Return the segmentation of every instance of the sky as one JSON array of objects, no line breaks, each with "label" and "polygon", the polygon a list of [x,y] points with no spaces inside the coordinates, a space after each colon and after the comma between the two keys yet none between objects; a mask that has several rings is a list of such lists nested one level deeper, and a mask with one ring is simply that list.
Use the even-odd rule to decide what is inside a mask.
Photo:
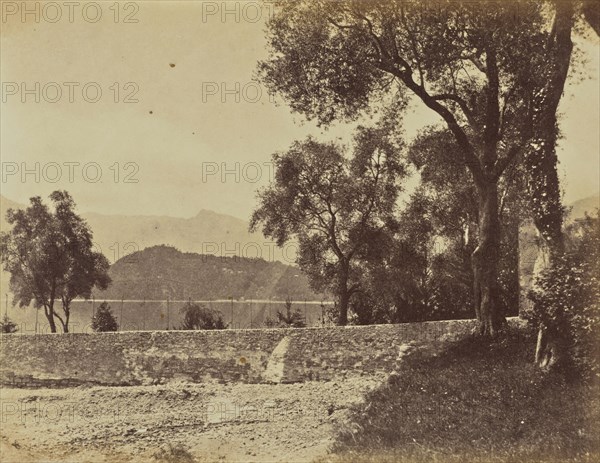
[{"label": "sky", "polygon": [[[0,79],[2,83],[2,100],[0,104],[0,155],[2,163],[1,194],[22,204],[35,195],[46,196],[55,189],[67,189],[74,196],[80,211],[109,214],[193,217],[203,208],[247,219],[256,205],[255,192],[272,178],[271,154],[286,149],[293,141],[311,135],[324,140],[349,141],[352,127],[338,124],[326,131],[294,114],[282,102],[272,98],[253,79],[257,61],[265,58],[264,19],[271,13],[268,6],[260,7],[257,2],[119,2],[77,2],[71,11],[62,1],[49,6],[32,2],[27,5],[31,12],[22,17],[22,2],[3,2],[0,36]],[[575,37],[586,61],[586,80],[569,83],[561,104],[563,138],[559,145],[560,173],[567,203],[597,193],[600,189],[600,97],[599,86],[600,48],[597,37],[579,38]],[[405,130],[409,138],[424,126],[437,121],[427,109],[417,104],[405,119]]]}]

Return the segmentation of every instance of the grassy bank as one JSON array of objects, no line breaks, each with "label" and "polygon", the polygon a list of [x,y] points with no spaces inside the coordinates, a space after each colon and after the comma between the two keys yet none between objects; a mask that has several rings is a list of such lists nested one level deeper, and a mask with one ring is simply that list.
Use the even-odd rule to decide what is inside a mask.
[{"label": "grassy bank", "polygon": [[472,339],[415,350],[385,385],[369,394],[365,402],[352,410],[350,421],[339,432],[328,461],[451,462],[533,462],[600,461],[599,428],[600,410],[598,385],[585,384],[574,378],[543,373],[532,364],[534,338],[526,333],[513,333],[501,341],[483,344]]}]

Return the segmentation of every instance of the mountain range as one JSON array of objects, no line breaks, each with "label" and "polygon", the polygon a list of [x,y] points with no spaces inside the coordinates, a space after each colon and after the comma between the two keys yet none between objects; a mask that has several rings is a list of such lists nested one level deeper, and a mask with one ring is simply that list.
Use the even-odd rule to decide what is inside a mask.
[{"label": "mountain range", "polygon": [[[196,216],[189,218],[181,218],[165,216],[145,216],[107,215],[95,213],[81,213],[93,232],[95,248],[105,255],[111,263],[133,252],[157,245],[166,244],[174,247],[183,252],[191,252],[216,255],[224,257],[237,256],[252,258],[258,257],[268,261],[279,261],[289,264],[294,264],[296,247],[293,243],[283,249],[277,248],[272,241],[265,238],[259,233],[249,233],[248,222],[232,216],[218,213],[208,210],[200,210]],[[0,230],[9,229],[5,217],[8,208],[23,208],[27,206],[0,196]]]},{"label": "mountain range", "polygon": [[[195,216],[187,219],[164,216],[134,216],[82,213],[93,231],[95,247],[105,254],[111,263],[112,286],[106,291],[98,294],[98,298],[115,299],[221,299],[232,298],[284,299],[289,295],[298,300],[305,299],[314,300],[322,298],[309,289],[306,277],[298,268],[292,265],[295,254],[295,245],[281,251],[258,233],[248,233],[248,224],[241,219],[203,209]],[[592,214],[600,205],[600,197],[596,195],[571,203],[570,219],[582,217],[587,213]],[[5,217],[7,208],[24,208],[25,206],[0,196],[0,230],[7,230],[8,226]],[[8,275],[2,271],[0,277],[4,294],[8,288]]]},{"label": "mountain range", "polygon": [[[235,217],[202,209],[196,216],[189,218],[180,218],[165,216],[142,216],[108,215],[93,213],[81,213],[93,232],[94,247],[105,255],[112,264],[113,284],[106,294],[99,295],[98,298],[119,299],[123,297],[145,299],[170,297],[219,298],[285,298],[289,290],[298,298],[312,300],[318,297],[309,289],[306,277],[293,265],[296,248],[293,244],[281,250],[259,233],[249,233],[247,222]],[[0,195],[0,231],[9,230],[5,212],[10,208],[22,210],[25,206]],[[155,275],[168,275],[169,282],[156,286],[156,280],[148,280],[145,271]],[[0,274],[2,293],[8,292],[9,275],[2,270]],[[148,262],[152,262],[153,269],[143,268]],[[196,262],[197,268],[189,268],[190,262]],[[137,279],[137,283],[132,283],[132,273]],[[131,263],[140,262],[138,266]]]}]

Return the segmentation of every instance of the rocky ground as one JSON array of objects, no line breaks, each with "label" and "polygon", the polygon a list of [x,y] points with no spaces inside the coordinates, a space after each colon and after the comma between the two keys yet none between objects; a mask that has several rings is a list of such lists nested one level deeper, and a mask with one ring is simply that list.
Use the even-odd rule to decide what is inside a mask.
[{"label": "rocky ground", "polygon": [[290,462],[311,461],[326,454],[333,435],[334,428],[347,418],[347,409],[351,404],[361,400],[365,392],[377,386],[386,378],[382,375],[353,377],[335,381],[286,384],[202,384],[176,383],[154,386],[108,387],[84,387],[53,389],[1,389],[0,396],[2,407],[0,460],[4,463],[54,462],[84,462],[183,461],[210,462]]}]

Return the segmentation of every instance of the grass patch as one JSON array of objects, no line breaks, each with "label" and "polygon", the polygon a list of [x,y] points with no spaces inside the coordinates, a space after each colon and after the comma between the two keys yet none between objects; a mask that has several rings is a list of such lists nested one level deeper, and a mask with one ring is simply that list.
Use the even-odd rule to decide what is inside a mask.
[{"label": "grass patch", "polygon": [[448,344],[419,349],[407,357],[397,375],[392,376],[387,384],[369,394],[365,402],[353,408],[349,421],[339,431],[328,461],[379,462],[575,462],[600,461],[599,429],[600,409],[598,398],[599,384],[591,384],[556,374],[544,374],[531,363],[535,344],[532,334],[514,332],[499,341],[484,342],[471,338]]}]

